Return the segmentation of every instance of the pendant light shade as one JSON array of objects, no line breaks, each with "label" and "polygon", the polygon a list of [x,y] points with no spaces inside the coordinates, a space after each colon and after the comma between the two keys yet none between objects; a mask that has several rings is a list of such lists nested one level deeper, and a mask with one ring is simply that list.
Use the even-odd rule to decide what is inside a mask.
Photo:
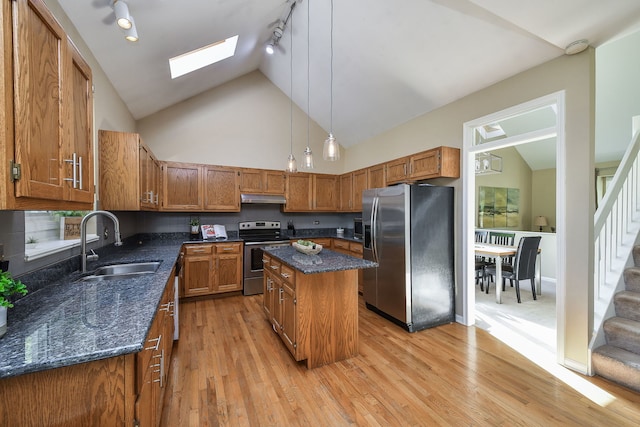
[{"label": "pendant light shade", "polygon": [[313,157],[311,149],[307,146],[304,152],[303,165],[304,169],[313,169],[314,167],[313,161]]},{"label": "pendant light shade", "polygon": [[286,171],[291,173],[295,173],[297,171],[297,167],[296,160],[293,154],[290,154],[288,158]]},{"label": "pendant light shade", "polygon": [[340,157],[340,148],[333,134],[333,0],[331,0],[331,14],[330,37],[330,132],[328,138],[325,140],[323,150],[323,159],[327,161],[337,161]]},{"label": "pendant light shade", "polygon": [[330,133],[328,137],[324,142],[323,151],[323,159],[329,161],[336,161],[340,159],[340,147],[332,133]]}]

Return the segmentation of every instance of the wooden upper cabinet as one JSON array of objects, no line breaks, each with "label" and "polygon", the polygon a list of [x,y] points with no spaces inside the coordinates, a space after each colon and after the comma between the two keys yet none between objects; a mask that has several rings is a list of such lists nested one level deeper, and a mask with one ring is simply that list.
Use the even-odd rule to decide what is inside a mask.
[{"label": "wooden upper cabinet", "polygon": [[21,164],[22,172],[20,179],[16,183],[16,197],[28,197],[58,200],[63,200],[64,180],[62,165],[64,140],[71,137],[69,127],[60,125],[70,122],[70,112],[63,107],[63,89],[64,79],[69,77],[68,65],[70,61],[66,35],[63,29],[41,0],[18,0],[14,9],[15,13],[13,17],[14,28],[20,30],[14,32],[14,71],[15,151],[16,163]]},{"label": "wooden upper cabinet", "polygon": [[99,130],[99,140],[98,144],[99,152],[99,208],[106,210],[140,210],[141,191],[139,168],[140,164],[139,151],[139,134],[133,133]]},{"label": "wooden upper cabinet", "polygon": [[203,169],[201,165],[185,163],[169,162],[162,162],[162,210],[187,211],[203,211]]},{"label": "wooden upper cabinet", "polygon": [[139,171],[140,193],[140,208],[144,210],[156,210],[159,208],[160,188],[160,164],[148,147],[140,140],[139,143]]},{"label": "wooden upper cabinet", "polygon": [[351,211],[356,212],[362,211],[362,194],[364,190],[368,188],[368,173],[367,169],[361,169],[353,172],[353,200],[352,204]]},{"label": "wooden upper cabinet", "polygon": [[410,156],[410,178],[415,179],[426,179],[440,177],[459,178],[460,174],[460,150],[456,148],[442,146],[437,148]]},{"label": "wooden upper cabinet", "polygon": [[16,0],[2,3],[2,49],[0,53],[0,91],[4,95],[1,116],[4,128],[2,145],[4,150],[0,172],[11,179],[2,183],[4,191],[0,192],[0,209],[40,209],[45,210],[92,209],[94,193],[93,148],[93,102],[91,69],[83,59],[53,15],[42,0]]},{"label": "wooden upper cabinet", "polygon": [[312,175],[313,187],[313,191],[312,198],[314,211],[338,211],[339,196],[338,177],[334,175],[314,174]]},{"label": "wooden upper cabinet", "polygon": [[367,173],[367,169],[363,169],[344,174],[339,177],[340,198],[339,201],[339,210],[343,212],[360,212],[362,209],[362,193],[367,187],[368,178]]},{"label": "wooden upper cabinet", "polygon": [[353,192],[353,177],[352,173],[347,173],[340,176],[339,181],[340,194],[339,205],[339,210],[345,212],[350,211],[352,206]]},{"label": "wooden upper cabinet", "polygon": [[240,194],[239,190],[240,172],[238,169],[219,166],[204,166],[204,192],[204,210],[229,211],[240,212]]},{"label": "wooden upper cabinet", "polygon": [[285,194],[285,175],[283,171],[259,169],[243,168],[241,170],[240,181],[240,193],[257,194]]},{"label": "wooden upper cabinet", "polygon": [[312,179],[311,174],[305,173],[294,173],[292,174],[286,174],[286,203],[283,208],[283,211],[288,212],[310,211],[312,207]]},{"label": "wooden upper cabinet", "polygon": [[382,188],[386,186],[385,171],[385,164],[380,164],[367,168],[367,189],[378,188]]},{"label": "wooden upper cabinet", "polygon": [[66,86],[71,89],[71,117],[72,123],[71,130],[72,134],[64,148],[65,188],[68,195],[65,199],[87,203],[93,203],[94,194],[93,129],[93,86],[91,69],[72,42],[69,39],[68,43],[71,54],[71,69],[70,84]]},{"label": "wooden upper cabinet", "polygon": [[460,150],[456,148],[442,146],[385,163],[386,173],[386,184],[393,184],[401,182],[410,182],[420,180],[443,177],[448,178],[460,178]]},{"label": "wooden upper cabinet", "polygon": [[396,183],[406,181],[408,177],[409,158],[407,157],[402,158],[391,161],[385,163],[385,171],[386,183],[387,185]]}]

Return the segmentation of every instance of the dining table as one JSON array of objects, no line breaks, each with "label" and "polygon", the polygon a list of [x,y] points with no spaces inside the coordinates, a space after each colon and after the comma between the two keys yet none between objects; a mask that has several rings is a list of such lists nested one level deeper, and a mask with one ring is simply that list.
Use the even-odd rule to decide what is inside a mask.
[{"label": "dining table", "polygon": [[[507,246],[484,243],[475,243],[474,247],[476,256],[481,256],[495,259],[496,273],[495,277],[496,303],[501,304],[502,302],[502,285],[502,259],[515,256],[517,250],[517,246]],[[536,295],[541,295],[541,251],[538,247],[538,252],[535,269],[536,269],[535,282]]]}]

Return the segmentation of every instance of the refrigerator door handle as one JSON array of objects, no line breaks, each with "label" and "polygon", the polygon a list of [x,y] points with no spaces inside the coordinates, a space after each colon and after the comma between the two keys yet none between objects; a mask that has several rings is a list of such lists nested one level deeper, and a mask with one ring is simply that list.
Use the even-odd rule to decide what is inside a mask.
[{"label": "refrigerator door handle", "polygon": [[379,262],[377,247],[377,222],[379,202],[379,197],[375,196],[373,199],[371,215],[371,245],[373,257],[375,262]]}]

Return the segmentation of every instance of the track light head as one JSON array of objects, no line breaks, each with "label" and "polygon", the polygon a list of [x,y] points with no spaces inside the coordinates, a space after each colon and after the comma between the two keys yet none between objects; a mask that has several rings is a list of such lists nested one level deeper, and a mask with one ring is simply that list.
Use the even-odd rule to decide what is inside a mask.
[{"label": "track light head", "polygon": [[127,4],[122,0],[116,0],[113,5],[114,11],[116,18],[117,25],[123,29],[127,30],[131,28],[133,25],[132,21]]}]

